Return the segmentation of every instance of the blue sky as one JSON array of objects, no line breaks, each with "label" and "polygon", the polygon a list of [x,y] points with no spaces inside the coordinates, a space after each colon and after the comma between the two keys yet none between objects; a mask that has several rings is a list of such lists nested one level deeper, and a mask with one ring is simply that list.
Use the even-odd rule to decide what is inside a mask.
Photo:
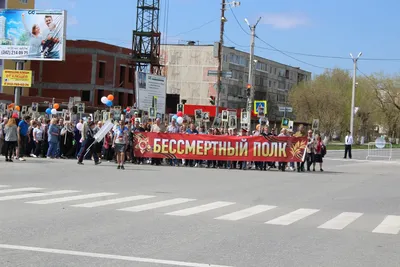
[{"label": "blue sky", "polygon": [[[271,47],[256,39],[256,54],[282,63],[303,68],[317,74],[323,72],[325,68],[339,67],[346,69],[352,69],[352,62],[348,55],[351,51],[355,56],[362,50],[364,59],[400,59],[400,29],[398,25],[398,11],[400,7],[400,1],[396,0],[349,0],[322,1],[318,0],[242,0],[240,6],[226,12],[227,21],[225,34],[231,41],[225,39],[225,44],[245,51],[249,50],[250,37],[242,30],[239,23],[247,32],[248,28],[243,19],[247,17],[250,23],[255,23],[258,17],[263,17],[256,31],[258,37],[279,50],[298,53],[342,57],[349,59],[335,59],[306,56],[295,54],[287,54],[306,63],[300,62],[277,51],[262,49]],[[97,40],[131,48],[132,31],[135,27],[136,15],[136,0],[36,0],[36,9],[66,9],[68,13],[67,38],[72,39],[82,39]],[[165,8],[165,0],[161,0],[160,30],[168,36],[168,43],[174,43],[194,40],[204,44],[210,44],[219,39],[220,0],[169,0],[169,16],[167,30],[164,26]],[[359,60],[359,69],[365,73],[384,72],[388,74],[397,74],[400,67],[400,60],[393,61],[383,60]],[[239,22],[234,19],[232,10]],[[192,30],[203,25],[199,30]]]}]

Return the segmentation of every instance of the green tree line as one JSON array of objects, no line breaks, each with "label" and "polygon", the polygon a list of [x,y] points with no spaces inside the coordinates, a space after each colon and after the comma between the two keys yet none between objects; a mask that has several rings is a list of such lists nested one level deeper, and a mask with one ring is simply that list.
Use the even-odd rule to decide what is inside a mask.
[{"label": "green tree line", "polygon": [[[335,137],[343,137],[349,129],[351,106],[352,82],[352,73],[340,69],[328,70],[311,80],[303,82],[292,88],[289,94],[289,101],[295,112],[296,120],[301,121],[306,121],[311,123],[313,119],[320,119],[319,131],[330,138]],[[358,137],[364,136],[367,141],[372,141],[375,137],[380,136],[380,132],[385,134],[389,138],[396,138],[400,137],[400,76],[393,75],[377,74],[366,76],[359,73],[357,77],[357,82],[355,100],[355,105],[358,109],[354,118],[354,131],[353,136]]]}]

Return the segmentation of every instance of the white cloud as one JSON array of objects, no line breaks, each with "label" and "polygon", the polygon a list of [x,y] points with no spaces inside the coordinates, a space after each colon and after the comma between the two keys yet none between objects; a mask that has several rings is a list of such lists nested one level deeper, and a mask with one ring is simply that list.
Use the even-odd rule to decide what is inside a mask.
[{"label": "white cloud", "polygon": [[74,1],[67,1],[69,6],[69,8],[71,8],[72,9],[76,7],[76,2]]},{"label": "white cloud", "polygon": [[18,25],[22,25],[22,22],[20,21],[16,21],[12,19],[8,21],[7,20],[7,24]]},{"label": "white cloud", "polygon": [[295,28],[299,26],[304,26],[309,24],[310,22],[308,18],[308,17],[303,14],[295,13],[268,13],[262,15],[262,23],[265,24],[273,26],[274,28],[283,29],[290,29]]},{"label": "white cloud", "polygon": [[74,16],[68,16],[67,20],[67,24],[70,26],[79,24],[78,23],[78,21],[76,17]]}]

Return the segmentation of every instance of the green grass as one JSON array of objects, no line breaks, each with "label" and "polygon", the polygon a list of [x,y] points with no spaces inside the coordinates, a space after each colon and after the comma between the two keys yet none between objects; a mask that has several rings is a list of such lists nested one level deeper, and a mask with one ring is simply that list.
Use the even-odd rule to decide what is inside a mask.
[{"label": "green grass", "polygon": [[[340,143],[334,144],[336,143],[331,143],[327,145],[327,150],[344,150],[344,145]],[[353,144],[352,149],[368,149],[368,145],[366,144],[364,145],[354,145]],[[400,145],[394,144],[393,143],[392,148],[400,148]]]}]

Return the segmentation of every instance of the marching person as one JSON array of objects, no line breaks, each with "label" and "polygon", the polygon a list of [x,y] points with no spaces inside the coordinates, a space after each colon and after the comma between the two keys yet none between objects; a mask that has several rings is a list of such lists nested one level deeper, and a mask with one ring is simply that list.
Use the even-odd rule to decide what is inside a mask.
[{"label": "marching person", "polygon": [[128,133],[129,131],[122,120],[120,120],[118,125],[115,130],[113,142],[113,147],[115,150],[117,161],[117,165],[118,163],[117,169],[121,169],[124,170],[125,152],[128,140]]},{"label": "marching person", "polygon": [[95,154],[95,146],[90,146],[95,142],[94,133],[95,124],[93,121],[89,121],[91,122],[88,122],[88,126],[86,129],[86,135],[85,144],[81,151],[78,161],[79,166],[80,165],[83,165],[83,162],[87,149],[91,148],[90,149],[90,151],[95,162],[95,166],[96,165],[102,164],[101,163],[97,154],[96,152]]},{"label": "marching person", "polygon": [[316,135],[315,148],[315,163],[319,163],[320,167],[320,171],[323,172],[323,168],[322,167],[323,163],[324,149],[326,150],[326,148],[322,140],[320,135]]}]

